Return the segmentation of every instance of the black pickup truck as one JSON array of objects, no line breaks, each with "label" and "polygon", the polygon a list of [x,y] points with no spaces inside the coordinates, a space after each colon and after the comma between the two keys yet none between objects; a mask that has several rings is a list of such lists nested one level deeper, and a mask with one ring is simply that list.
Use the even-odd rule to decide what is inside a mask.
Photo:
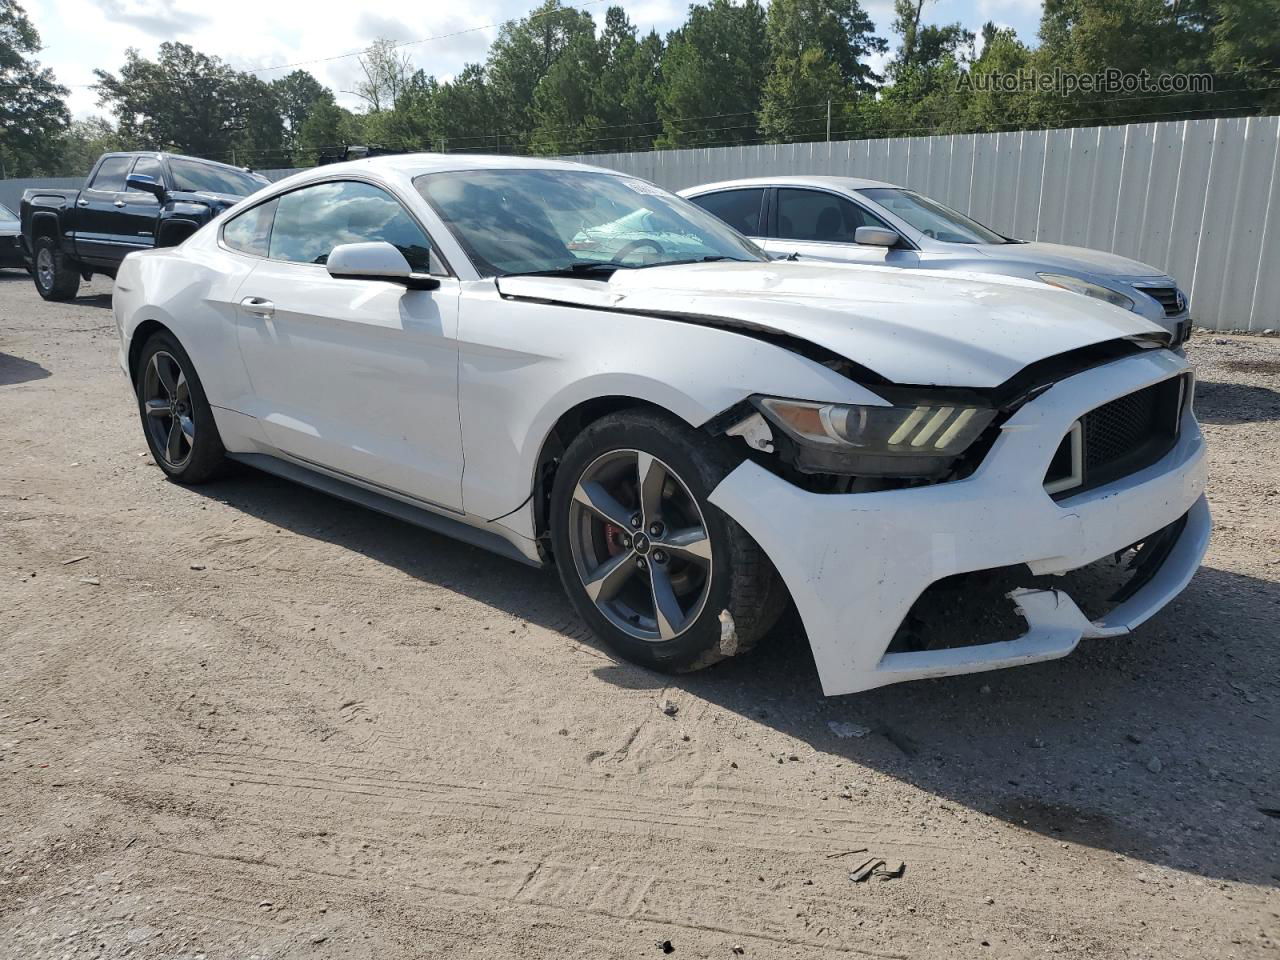
[{"label": "black pickup truck", "polygon": [[80,281],[97,273],[113,276],[124,257],[134,251],[179,244],[210,219],[270,182],[264,177],[236,167],[190,157],[153,152],[105,153],[96,163],[81,190],[34,189],[24,192],[19,209],[24,251],[31,263],[33,280],[45,300],[66,300],[76,296]]}]

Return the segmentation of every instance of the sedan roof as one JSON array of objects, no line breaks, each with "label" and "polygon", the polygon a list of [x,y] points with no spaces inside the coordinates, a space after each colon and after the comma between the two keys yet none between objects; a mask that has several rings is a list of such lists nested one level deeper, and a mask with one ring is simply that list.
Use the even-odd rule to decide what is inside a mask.
[{"label": "sedan roof", "polygon": [[523,169],[571,170],[587,171],[621,175],[618,171],[574,162],[522,156],[413,153],[365,158],[314,168],[318,176],[327,176],[333,173],[370,169],[386,173],[394,173],[410,178],[424,174],[464,170]]},{"label": "sedan roof", "polygon": [[885,182],[862,178],[835,176],[783,176],[757,177],[716,182],[683,189],[678,192],[683,196],[695,192],[699,193],[729,188],[759,186],[798,186],[821,187],[846,190],[856,190],[880,187],[896,187],[897,185]]}]

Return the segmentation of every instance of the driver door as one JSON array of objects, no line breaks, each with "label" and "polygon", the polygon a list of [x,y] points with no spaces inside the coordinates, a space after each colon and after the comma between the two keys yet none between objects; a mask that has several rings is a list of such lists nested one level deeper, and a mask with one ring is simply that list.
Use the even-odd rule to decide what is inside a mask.
[{"label": "driver door", "polygon": [[[267,253],[239,288],[238,341],[253,390],[257,416],[269,441],[288,457],[364,483],[384,492],[460,512],[461,506],[462,447],[458,413],[457,332],[459,290],[457,280],[443,275],[436,290],[412,290],[385,280],[332,278],[323,265],[330,250],[339,244],[382,240],[399,248],[416,272],[432,272],[431,242],[420,224],[396,198],[380,187],[362,181],[340,180],[308,185],[274,200],[274,219],[267,234]],[[228,223],[225,241],[234,233],[237,217]],[[262,215],[257,207],[241,216]]]}]

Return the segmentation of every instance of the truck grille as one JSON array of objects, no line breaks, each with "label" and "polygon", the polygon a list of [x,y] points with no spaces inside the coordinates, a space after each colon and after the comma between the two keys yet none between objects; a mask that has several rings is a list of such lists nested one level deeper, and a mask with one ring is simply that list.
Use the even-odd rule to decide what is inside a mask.
[{"label": "truck grille", "polygon": [[1062,441],[1045,477],[1046,489],[1056,498],[1068,496],[1109,483],[1150,466],[1170,451],[1177,438],[1186,384],[1186,377],[1174,377],[1116,399],[1085,414]]},{"label": "truck grille", "polygon": [[1166,316],[1170,317],[1177,316],[1184,312],[1186,308],[1186,301],[1175,286],[1139,286],[1138,289],[1150,296],[1160,303]]}]

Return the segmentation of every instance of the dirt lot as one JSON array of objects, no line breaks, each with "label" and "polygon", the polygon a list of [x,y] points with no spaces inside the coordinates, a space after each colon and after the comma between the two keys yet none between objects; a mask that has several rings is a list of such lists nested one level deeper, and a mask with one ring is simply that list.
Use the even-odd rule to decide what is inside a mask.
[{"label": "dirt lot", "polygon": [[[758,655],[675,680],[615,662],[586,635],[549,576],[249,471],[199,490],[170,485],[149,461],[127,385],[115,364],[108,284],[96,280],[75,304],[44,305],[23,275],[0,275],[0,958],[587,958],[678,957],[1275,957],[1280,937],[1280,536],[1280,340],[1202,336],[1192,351],[1202,378],[1198,405],[1212,444],[1215,536],[1205,567],[1183,596],[1132,639],[1090,642],[1065,661],[824,700],[805,644],[785,628]],[[872,855],[907,864],[902,878],[853,884],[848,873]],[[872,728],[863,736],[837,737],[832,723]]]}]

